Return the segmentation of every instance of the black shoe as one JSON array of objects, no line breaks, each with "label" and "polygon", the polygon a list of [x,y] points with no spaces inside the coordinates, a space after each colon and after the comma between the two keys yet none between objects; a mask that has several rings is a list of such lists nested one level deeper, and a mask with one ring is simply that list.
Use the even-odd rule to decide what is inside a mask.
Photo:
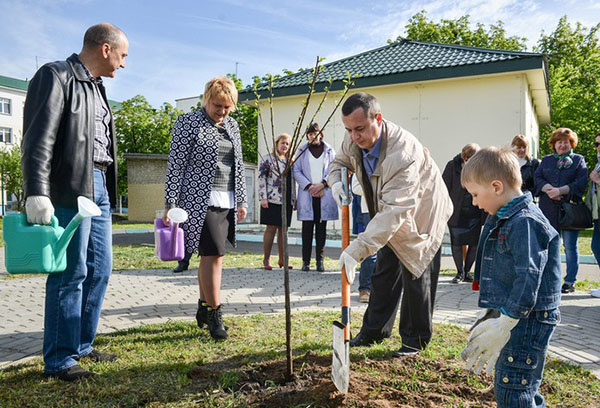
[{"label": "black shoe", "polygon": [[575,291],[574,284],[563,283],[561,290],[561,293],[565,294],[574,292]]},{"label": "black shoe", "polygon": [[472,283],[474,279],[472,274],[468,272],[464,275],[463,282],[465,282]]},{"label": "black shoe", "polygon": [[457,275],[453,278],[451,282],[454,284],[457,284],[461,282],[463,278],[463,277],[461,273],[457,273]]},{"label": "black shoe", "polygon": [[198,309],[196,313],[196,318],[197,324],[199,328],[203,328],[203,326],[208,324],[208,316],[207,303],[202,300],[198,300]]},{"label": "black shoe", "polygon": [[94,349],[92,352],[87,355],[82,357],[82,359],[89,359],[95,362],[113,362],[117,360],[119,358],[118,355],[109,353],[101,352]]},{"label": "black shoe", "polygon": [[211,337],[216,340],[223,340],[228,338],[228,335],[222,320],[222,312],[221,305],[215,309],[208,305],[207,306],[207,314],[208,320],[207,324],[210,332]]},{"label": "black shoe", "polygon": [[316,263],[316,267],[318,272],[323,272],[325,271],[324,264],[323,260],[317,260]]},{"label": "black shoe", "polygon": [[349,343],[351,347],[365,346],[369,346],[373,344],[382,341],[377,339],[376,339],[367,335],[362,332],[359,332],[357,336],[352,339],[351,339]]},{"label": "black shoe", "polygon": [[403,344],[401,348],[397,351],[393,352],[392,355],[394,357],[399,357],[413,355],[420,353],[423,350],[409,346]]},{"label": "black shoe", "polygon": [[304,271],[310,271],[310,262],[303,262],[303,264],[301,270]]},{"label": "black shoe", "polygon": [[97,374],[86,370],[77,364],[73,366],[59,372],[50,374],[44,372],[44,376],[48,378],[56,378],[63,381],[70,382],[77,381],[91,377],[97,375]]},{"label": "black shoe", "polygon": [[189,264],[188,262],[182,261],[178,261],[178,264],[173,270],[174,273],[180,273],[185,271],[188,270]]}]

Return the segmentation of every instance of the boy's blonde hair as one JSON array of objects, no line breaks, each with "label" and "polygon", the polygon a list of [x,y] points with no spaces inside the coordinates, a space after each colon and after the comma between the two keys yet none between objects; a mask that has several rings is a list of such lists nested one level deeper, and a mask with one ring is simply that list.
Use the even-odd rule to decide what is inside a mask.
[{"label": "boy's blonde hair", "polygon": [[467,183],[488,184],[495,180],[501,180],[507,187],[516,189],[522,187],[522,178],[519,163],[515,154],[511,151],[495,147],[488,147],[480,150],[471,157],[465,164],[461,173],[461,183],[463,186]]}]

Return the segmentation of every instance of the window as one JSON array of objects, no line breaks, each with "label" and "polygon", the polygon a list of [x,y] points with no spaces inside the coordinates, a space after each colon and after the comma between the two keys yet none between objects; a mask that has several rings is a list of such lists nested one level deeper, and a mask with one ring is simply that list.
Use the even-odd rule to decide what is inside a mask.
[{"label": "window", "polygon": [[12,115],[11,114],[11,100],[7,98],[0,98],[0,114]]},{"label": "window", "polygon": [[0,142],[5,142],[3,143],[11,144],[12,142],[12,129],[10,128],[0,127]]}]

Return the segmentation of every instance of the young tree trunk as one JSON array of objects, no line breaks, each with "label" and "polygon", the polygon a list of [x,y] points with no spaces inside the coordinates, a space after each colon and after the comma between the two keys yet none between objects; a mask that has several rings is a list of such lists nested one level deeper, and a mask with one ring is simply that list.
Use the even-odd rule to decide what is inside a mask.
[{"label": "young tree trunk", "polygon": [[289,260],[288,253],[287,201],[287,172],[281,173],[282,194],[282,205],[281,209],[282,229],[282,236],[284,278],[285,304],[286,345],[286,355],[287,359],[286,370],[286,380],[290,381],[293,377],[293,360],[291,334],[291,311],[290,296],[289,273],[289,268],[288,264]]}]

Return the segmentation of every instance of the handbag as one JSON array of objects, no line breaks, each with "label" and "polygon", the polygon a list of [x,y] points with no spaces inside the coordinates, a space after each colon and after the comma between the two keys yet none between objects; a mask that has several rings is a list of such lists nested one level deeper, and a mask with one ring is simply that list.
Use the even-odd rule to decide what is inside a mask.
[{"label": "handbag", "polygon": [[582,230],[594,227],[593,226],[593,221],[591,212],[584,202],[580,199],[576,200],[570,199],[571,200],[561,202],[559,212],[559,218],[558,223],[560,229],[571,230]]}]

